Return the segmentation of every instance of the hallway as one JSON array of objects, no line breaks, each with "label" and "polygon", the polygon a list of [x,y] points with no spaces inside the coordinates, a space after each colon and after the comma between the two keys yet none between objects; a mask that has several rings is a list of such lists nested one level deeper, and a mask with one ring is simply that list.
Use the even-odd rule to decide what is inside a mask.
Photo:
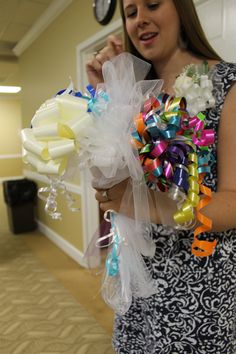
[{"label": "hallway", "polygon": [[0,267],[0,354],[54,354],[58,353],[79,354],[112,354],[111,340],[113,313],[104,303],[99,293],[100,285],[100,277],[96,277],[89,271],[84,269],[66,255],[44,236],[38,232],[14,235],[9,232],[6,211],[2,194],[2,185],[0,185]]}]

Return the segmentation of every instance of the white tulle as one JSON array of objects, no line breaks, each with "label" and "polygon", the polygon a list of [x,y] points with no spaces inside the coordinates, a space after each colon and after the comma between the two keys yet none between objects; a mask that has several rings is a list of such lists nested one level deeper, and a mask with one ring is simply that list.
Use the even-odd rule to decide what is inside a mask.
[{"label": "white tulle", "polygon": [[[147,298],[156,292],[155,284],[149,271],[146,266],[142,256],[142,252],[137,247],[137,243],[136,232],[142,233],[143,235],[148,234],[148,230],[145,230],[144,224],[139,223],[140,230],[134,229],[134,224],[132,219],[127,218],[121,214],[114,214],[115,226],[119,241],[118,246],[118,262],[119,272],[115,276],[110,276],[107,271],[104,274],[102,286],[102,294],[106,303],[118,313],[122,315],[127,312],[131,304],[133,297],[140,297]],[[108,258],[112,251],[111,249],[108,256]]]},{"label": "white tulle", "polygon": [[[138,158],[138,153],[131,144],[131,134],[134,129],[134,118],[142,109],[142,104],[151,94],[158,95],[163,84],[162,80],[142,81],[150,68],[149,64],[127,53],[123,53],[103,65],[104,84],[98,85],[96,92],[96,105],[99,109],[94,109],[95,121],[88,129],[86,139],[80,140],[81,148],[79,157],[80,161],[80,168],[86,166],[90,168],[93,175],[93,185],[98,188],[107,189],[129,177],[129,182],[121,204],[119,214],[113,213],[115,233],[118,238],[118,271],[117,275],[110,276],[106,268],[102,288],[102,293],[105,301],[117,312],[123,314],[128,310],[133,297],[147,297],[153,294],[156,290],[142,256],[153,257],[155,250],[155,245],[148,233],[148,225],[150,225],[150,217],[148,195],[148,188],[145,183],[143,171]],[[129,218],[124,215],[132,204],[133,206],[133,217]],[[103,95],[104,91],[109,98],[107,104],[104,104]],[[114,246],[114,242],[110,247],[108,257]]]}]

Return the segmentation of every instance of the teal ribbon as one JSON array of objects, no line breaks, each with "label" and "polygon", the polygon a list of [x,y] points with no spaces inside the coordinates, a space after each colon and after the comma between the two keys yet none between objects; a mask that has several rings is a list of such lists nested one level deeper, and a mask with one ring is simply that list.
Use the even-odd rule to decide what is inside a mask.
[{"label": "teal ribbon", "polygon": [[119,259],[118,255],[119,247],[119,236],[116,230],[115,225],[115,221],[114,219],[115,217],[113,213],[111,213],[111,223],[113,234],[114,232],[113,239],[113,245],[112,250],[107,257],[105,264],[108,276],[114,277],[114,276],[118,275],[119,271]]},{"label": "teal ribbon", "polygon": [[108,97],[107,93],[101,90],[97,93],[96,97],[94,96],[90,98],[88,104],[89,110],[93,112],[98,116],[100,116],[105,109],[104,108],[109,101],[109,97]]},{"label": "teal ribbon", "polygon": [[118,235],[115,235],[114,240],[113,247],[111,252],[108,256],[106,260],[106,267],[107,273],[108,275],[113,277],[117,275],[119,272],[119,267],[118,250],[118,246],[119,240]]},{"label": "teal ribbon", "polygon": [[211,155],[208,149],[203,149],[198,155],[198,173],[210,173],[211,171],[211,164],[210,166]]}]

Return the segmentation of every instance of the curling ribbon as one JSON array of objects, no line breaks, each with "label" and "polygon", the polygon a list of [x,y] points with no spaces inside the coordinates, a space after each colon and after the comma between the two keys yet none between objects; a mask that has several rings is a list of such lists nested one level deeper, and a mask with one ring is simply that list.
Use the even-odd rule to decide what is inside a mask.
[{"label": "curling ribbon", "polygon": [[185,114],[186,102],[183,98],[176,98],[166,95],[159,95],[157,98],[151,97],[144,104],[144,112],[141,112],[135,119],[135,124],[136,130],[132,134],[134,144],[139,151],[140,160],[143,167],[146,179],[153,183],[155,182],[160,185],[160,190],[166,190],[168,183],[173,174],[173,162],[167,156],[172,148],[169,150],[167,149],[171,141],[174,144],[173,140],[181,129],[181,117]]},{"label": "curling ribbon", "polygon": [[[119,246],[120,240],[119,233],[116,226],[115,219],[116,212],[112,210],[107,210],[104,214],[104,218],[106,221],[111,223],[111,226],[110,233],[106,235],[99,238],[96,242],[97,247],[101,247],[100,244],[103,241],[112,238],[108,245],[112,245],[112,249],[108,255],[105,263],[107,275],[113,277],[119,274]],[[109,213],[109,218],[108,216]]]},{"label": "curling ribbon", "polygon": [[202,184],[203,175],[201,175],[199,179],[200,189],[200,190],[203,195],[202,199],[199,202],[196,209],[196,215],[197,219],[202,225],[198,226],[194,231],[194,240],[192,244],[192,254],[193,254],[199,257],[206,257],[212,255],[214,250],[217,243],[216,239],[212,241],[198,240],[198,235],[204,232],[208,232],[211,230],[212,226],[212,220],[202,214],[200,211],[203,208],[208,204],[212,198],[212,193],[210,189]]},{"label": "curling ribbon", "polygon": [[195,217],[194,212],[194,208],[196,208],[199,202],[199,186],[198,182],[197,161],[197,155],[196,153],[192,153],[188,155],[188,161],[191,162],[188,167],[188,171],[189,175],[188,180],[189,188],[188,186],[187,196],[184,202],[181,206],[179,211],[175,213],[173,217],[176,223],[179,224],[185,224],[191,222]]},{"label": "curling ribbon", "polygon": [[[193,253],[202,257],[211,254],[216,242],[199,241],[196,236],[200,233],[211,229],[211,221],[203,215],[200,211],[210,200],[209,196],[210,191],[207,187],[203,186],[199,176],[210,172],[208,146],[214,143],[214,131],[211,129],[205,129],[205,115],[200,111],[196,116],[190,117],[186,105],[186,100],[182,97],[172,97],[163,93],[156,98],[150,98],[144,104],[143,110],[134,120],[136,130],[132,134],[132,142],[138,150],[139,154],[139,158],[143,168],[145,177],[148,183],[152,185],[156,185],[160,191],[169,191],[169,196],[177,202],[178,211],[173,216],[177,228],[183,228],[188,229],[196,223],[196,219],[201,222],[202,226],[195,229],[194,236]],[[205,196],[200,200],[199,193],[201,193]]]},{"label": "curling ribbon", "polygon": [[110,276],[116,276],[119,272],[119,264],[118,253],[119,239],[117,234],[115,234],[114,237],[112,250],[108,255],[106,261],[106,266],[107,274]]},{"label": "curling ribbon", "polygon": [[115,214],[117,214],[113,211],[109,211],[110,217],[111,226],[112,236],[112,242],[113,244],[111,252],[108,255],[106,261],[106,266],[107,274],[112,277],[117,275],[119,272],[119,258],[118,254],[119,250],[119,243],[120,241],[119,234],[115,225]]},{"label": "curling ribbon", "polygon": [[[41,200],[45,201],[45,210],[49,216],[50,215],[54,220],[59,220],[63,219],[61,214],[57,209],[57,198],[58,192],[59,192],[64,195],[69,209],[74,212],[81,210],[78,208],[76,208],[72,205],[76,202],[75,201],[71,194],[67,191],[66,187],[62,180],[54,178],[49,177],[50,183],[51,184],[47,187],[43,187],[38,190],[38,196]],[[46,196],[43,194],[47,193],[47,195]]]}]

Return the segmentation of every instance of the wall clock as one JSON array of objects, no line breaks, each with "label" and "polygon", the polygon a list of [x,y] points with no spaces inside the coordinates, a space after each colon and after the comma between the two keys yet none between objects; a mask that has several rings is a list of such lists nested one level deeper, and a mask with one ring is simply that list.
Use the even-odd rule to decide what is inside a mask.
[{"label": "wall clock", "polygon": [[104,25],[108,24],[111,20],[114,14],[116,6],[116,0],[94,0],[93,5],[93,9],[95,18],[99,24]]}]

